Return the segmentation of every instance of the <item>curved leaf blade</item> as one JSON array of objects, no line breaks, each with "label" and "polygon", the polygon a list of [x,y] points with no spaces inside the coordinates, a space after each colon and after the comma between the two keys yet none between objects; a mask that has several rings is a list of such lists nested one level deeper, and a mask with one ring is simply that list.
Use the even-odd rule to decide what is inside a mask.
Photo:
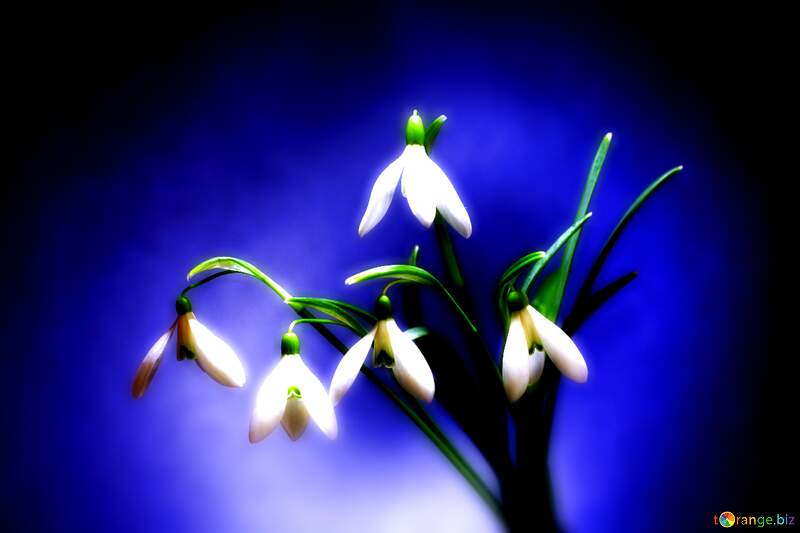
[{"label": "curved leaf blade", "polygon": [[592,212],[586,214],[561,234],[545,253],[544,257],[533,265],[522,285],[521,290],[527,292],[532,283],[536,280],[540,273],[549,262],[578,230],[587,222],[592,215]]},{"label": "curved leaf blade", "polygon": [[669,170],[654,181],[643,191],[629,207],[620,219],[610,234],[594,261],[585,280],[580,288],[576,302],[579,302],[587,297],[589,292],[594,284],[605,262],[621,235],[632,219],[650,197],[658,190],[671,178],[683,170],[683,166],[678,166]]},{"label": "curved leaf blade", "polygon": [[546,252],[542,251],[537,251],[525,255],[516,260],[512,265],[508,267],[501,277],[498,285],[501,287],[507,283],[513,282],[520,273],[523,270],[532,264],[542,259],[546,256]]},{"label": "curved leaf blade", "polygon": [[[293,297],[286,300],[286,303],[291,306],[296,305],[314,309],[333,317],[339,321],[345,324],[362,337],[367,331],[364,327],[351,313],[348,309],[341,305],[343,303],[332,299],[305,297]],[[370,316],[366,311],[357,308],[360,312]],[[357,307],[345,304],[352,309]]]},{"label": "curved leaf blade", "polygon": [[[574,235],[568,240],[558,272],[555,289],[550,297],[552,301],[547,305],[551,310],[551,314],[546,316],[552,320],[556,321],[571,270],[572,263],[579,240],[581,232],[577,230]],[[596,153],[586,180],[584,188],[575,217],[576,221],[580,220],[587,213],[592,196],[609,148],[612,137],[612,133],[607,133],[603,138]]]},{"label": "curved leaf blade", "polygon": [[200,263],[190,270],[187,276],[187,280],[200,273],[211,270],[225,270],[249,275],[263,282],[275,292],[284,300],[291,298],[290,294],[271,278],[257,267],[251,263],[239,258],[227,256],[220,256],[208,259]]},{"label": "curved leaf blade", "polygon": [[474,332],[477,332],[477,328],[469,317],[453,296],[437,278],[427,271],[419,267],[405,264],[395,264],[376,267],[358,273],[351,276],[345,280],[346,285],[350,285],[376,279],[393,279],[413,282],[424,285],[433,286],[439,289],[456,309]]}]

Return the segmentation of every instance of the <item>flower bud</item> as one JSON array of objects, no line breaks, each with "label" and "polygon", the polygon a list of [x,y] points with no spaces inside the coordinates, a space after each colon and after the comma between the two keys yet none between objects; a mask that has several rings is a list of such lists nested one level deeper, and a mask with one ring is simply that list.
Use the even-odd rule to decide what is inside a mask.
[{"label": "flower bud", "polygon": [[425,133],[424,124],[416,109],[415,109],[407,122],[405,133],[407,145],[424,145]]},{"label": "flower bud", "polygon": [[387,295],[381,295],[377,300],[375,306],[375,315],[378,320],[385,320],[392,317],[392,305],[390,300]]},{"label": "flower bud", "polygon": [[516,290],[512,290],[507,297],[508,307],[511,312],[515,312],[520,311],[528,306],[529,302],[527,296],[522,292]]},{"label": "flower bud", "polygon": [[287,332],[282,336],[281,343],[281,355],[300,354],[300,342],[298,337],[295,333],[291,332]]},{"label": "flower bud", "polygon": [[180,296],[176,301],[175,306],[177,314],[180,316],[184,315],[192,311],[192,305],[190,300],[185,296]]}]

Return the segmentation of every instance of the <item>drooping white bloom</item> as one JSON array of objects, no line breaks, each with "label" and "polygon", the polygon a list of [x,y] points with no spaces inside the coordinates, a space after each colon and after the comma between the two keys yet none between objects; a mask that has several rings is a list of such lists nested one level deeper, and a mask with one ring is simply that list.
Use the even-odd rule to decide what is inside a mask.
[{"label": "drooping white bloom", "polygon": [[299,342],[295,334],[290,332],[284,335],[285,340],[287,335],[295,338],[282,342],[282,347],[290,346],[289,353],[284,353],[276,366],[263,382],[257,394],[256,404],[251,419],[249,437],[251,443],[259,442],[268,436],[277,426],[279,422],[292,440],[297,440],[305,431],[310,417],[328,438],[336,439],[338,428],[332,403],[323,385],[302,360],[299,354]]},{"label": "drooping white bloom", "polygon": [[424,145],[424,126],[416,110],[409,119],[406,131],[407,145],[401,155],[384,169],[374,183],[367,208],[359,226],[359,233],[362,237],[378,224],[388,210],[399,181],[402,180],[401,191],[415,217],[426,227],[430,227],[438,210],[447,222],[465,238],[470,237],[472,230],[470,218],[458,194],[446,174],[427,154]]},{"label": "drooping white bloom", "polygon": [[528,386],[537,382],[542,375],[545,353],[564,376],[578,383],[584,383],[588,377],[588,369],[584,358],[571,338],[555,324],[529,305],[526,297],[518,291],[513,291],[509,297],[509,306],[512,311],[502,359],[502,373],[505,390],[510,401],[517,401],[525,392]]},{"label": "drooping white bloom", "polygon": [[160,364],[169,341],[177,329],[177,359],[194,359],[200,368],[219,383],[231,387],[242,387],[246,381],[245,371],[240,360],[231,347],[213,333],[197,319],[192,311],[191,302],[183,295],[178,299],[176,306],[179,316],[166,332],[153,345],[137,369],[132,386],[132,395],[136,398],[142,397],[153,378]]},{"label": "drooping white bloom", "polygon": [[352,385],[371,348],[373,349],[373,366],[391,368],[396,379],[405,390],[420,400],[431,402],[435,392],[435,384],[432,372],[425,358],[410,336],[401,330],[391,315],[391,303],[386,295],[379,297],[377,311],[379,319],[374,328],[351,347],[341,360],[333,376],[330,388],[330,395],[333,403],[337,404]]}]

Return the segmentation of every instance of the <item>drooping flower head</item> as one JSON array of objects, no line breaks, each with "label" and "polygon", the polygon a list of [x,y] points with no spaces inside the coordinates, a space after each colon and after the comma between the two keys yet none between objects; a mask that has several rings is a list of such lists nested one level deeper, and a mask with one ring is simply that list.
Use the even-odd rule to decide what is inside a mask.
[{"label": "drooping flower head", "polygon": [[426,227],[430,227],[438,211],[450,225],[464,237],[468,238],[473,233],[470,218],[459,196],[448,177],[442,170],[428,155],[425,148],[425,126],[419,115],[415,109],[406,124],[406,146],[401,155],[384,169],[374,183],[367,208],[361,221],[358,232],[362,237],[377,225],[387,212],[392,200],[398,181],[402,180],[401,191],[415,217]]},{"label": "drooping flower head", "polygon": [[377,299],[375,312],[378,320],[374,328],[351,347],[340,362],[333,376],[330,388],[330,395],[334,404],[338,403],[354,382],[371,349],[373,349],[372,363],[374,367],[384,366],[391,369],[398,382],[408,392],[419,399],[428,402],[432,401],[435,390],[434,378],[427,361],[410,336],[401,330],[393,318],[391,302],[387,295],[382,295]]},{"label": "drooping flower head", "polygon": [[569,336],[555,324],[540,313],[530,304],[524,293],[514,290],[508,296],[508,304],[511,315],[502,360],[502,373],[505,390],[510,401],[517,401],[525,392],[528,386],[537,382],[542,374],[545,353],[562,374],[575,382],[582,383],[588,379],[588,369],[582,354]]},{"label": "drooping flower head", "polygon": [[242,387],[246,381],[245,371],[238,357],[228,344],[215,335],[204,325],[198,321],[192,310],[191,301],[185,296],[180,296],[176,302],[177,318],[166,332],[154,344],[138,367],[132,386],[132,395],[136,398],[142,397],[152,380],[160,364],[169,341],[177,329],[177,360],[194,359],[200,368],[219,383],[231,387]]},{"label": "drooping flower head", "polygon": [[264,381],[257,394],[256,405],[251,418],[249,437],[251,443],[259,442],[268,436],[277,426],[279,422],[292,440],[296,440],[304,433],[310,416],[328,438],[333,439],[337,436],[338,428],[333,406],[323,385],[301,359],[299,338],[291,331],[284,334],[281,341],[281,359]]}]

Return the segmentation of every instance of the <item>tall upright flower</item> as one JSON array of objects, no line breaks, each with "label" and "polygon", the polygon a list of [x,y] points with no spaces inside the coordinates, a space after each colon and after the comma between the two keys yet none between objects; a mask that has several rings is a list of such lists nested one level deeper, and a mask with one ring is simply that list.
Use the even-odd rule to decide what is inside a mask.
[{"label": "tall upright flower", "polygon": [[588,379],[588,369],[582,354],[569,336],[555,324],[546,318],[528,303],[527,295],[515,290],[508,295],[508,304],[511,316],[502,359],[502,373],[505,390],[510,401],[517,401],[525,392],[528,386],[537,382],[542,374],[545,353],[562,374],[575,382],[582,383]]},{"label": "tall upright flower", "polygon": [[196,361],[199,367],[220,384],[232,387],[242,387],[246,381],[245,371],[238,357],[232,349],[197,319],[192,310],[192,304],[186,296],[180,296],[176,302],[177,318],[166,332],[155,342],[138,367],[132,386],[132,395],[137,399],[142,397],[152,380],[160,364],[169,341],[177,329],[177,360],[189,359]]},{"label": "tall upright flower", "polygon": [[472,227],[470,218],[458,194],[447,176],[442,170],[428,155],[425,149],[425,128],[422,120],[415,109],[407,121],[406,132],[406,147],[400,156],[384,169],[374,183],[367,208],[361,221],[358,232],[360,236],[364,236],[382,220],[390,205],[398,182],[402,179],[401,192],[406,199],[413,214],[426,227],[430,227],[438,210],[447,222],[466,239],[472,234]]},{"label": "tall upright flower", "polygon": [[299,339],[295,333],[289,331],[283,335],[281,342],[281,359],[264,381],[257,394],[256,405],[251,418],[249,437],[251,443],[259,442],[268,436],[277,426],[279,422],[292,440],[296,440],[304,433],[310,416],[328,438],[333,439],[337,436],[338,428],[333,406],[327,392],[322,384],[301,359]]},{"label": "tall upright flower", "polygon": [[376,305],[376,315],[378,320],[374,328],[351,347],[341,360],[333,376],[330,388],[330,397],[336,405],[352,385],[372,346],[373,349],[372,364],[376,367],[384,366],[391,369],[397,380],[404,389],[420,400],[431,402],[435,391],[435,385],[433,375],[425,358],[410,336],[400,329],[392,316],[391,300],[385,294],[378,298]]}]

